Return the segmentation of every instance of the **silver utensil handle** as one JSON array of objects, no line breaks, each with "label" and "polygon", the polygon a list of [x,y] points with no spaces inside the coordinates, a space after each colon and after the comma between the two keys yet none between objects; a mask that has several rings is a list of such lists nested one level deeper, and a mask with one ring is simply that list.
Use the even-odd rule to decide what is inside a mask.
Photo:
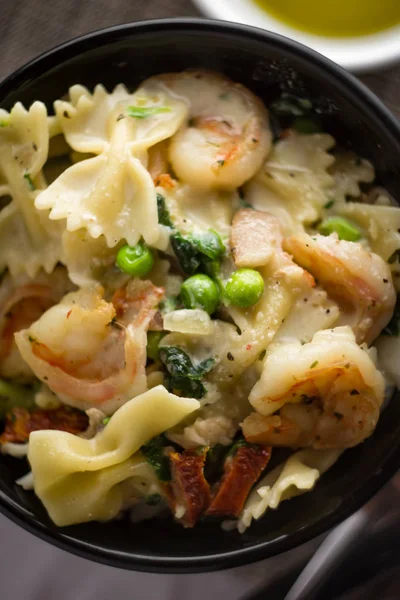
[{"label": "silver utensil handle", "polygon": [[284,600],[310,600],[329,578],[338,567],[360,542],[361,538],[365,533],[370,516],[365,509],[361,509],[334,529],[324,540],[306,566],[286,596]]}]

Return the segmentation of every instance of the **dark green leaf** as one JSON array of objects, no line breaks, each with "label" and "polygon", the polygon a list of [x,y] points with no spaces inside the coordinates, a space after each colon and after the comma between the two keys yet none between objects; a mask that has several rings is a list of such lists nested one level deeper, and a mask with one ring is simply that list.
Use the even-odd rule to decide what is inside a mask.
[{"label": "dark green leaf", "polygon": [[194,274],[200,265],[201,263],[201,254],[195,246],[190,241],[186,239],[178,232],[177,232],[170,236],[171,245],[183,271],[190,275]]},{"label": "dark green leaf", "polygon": [[197,365],[193,365],[191,359],[184,351],[177,347],[167,346],[160,349],[159,356],[167,371],[165,382],[167,389],[171,390],[175,389],[179,390],[188,397],[199,399],[205,395],[206,389],[200,380],[204,375],[211,370],[214,364],[214,359],[210,358],[203,361]]},{"label": "dark green leaf", "polygon": [[165,198],[161,194],[157,193],[157,200],[158,218],[159,224],[172,228],[174,227],[172,221],[171,221],[169,212],[167,208]]},{"label": "dark green leaf", "polygon": [[191,235],[189,239],[199,252],[207,257],[212,260],[220,258],[225,252],[225,247],[220,235],[214,230],[210,229],[207,233],[203,233],[195,235]]},{"label": "dark green leaf", "polygon": [[149,442],[141,447],[141,451],[155,471],[158,478],[162,481],[168,481],[171,479],[170,464],[169,457],[165,454],[165,449],[169,444],[168,440],[162,435],[161,435],[154,438]]},{"label": "dark green leaf", "polygon": [[177,377],[186,377],[194,380],[199,379],[205,374],[211,370],[214,364],[214,358],[209,358],[196,365],[193,364],[189,356],[180,348],[173,346],[166,346],[160,349],[160,358],[171,375]]}]

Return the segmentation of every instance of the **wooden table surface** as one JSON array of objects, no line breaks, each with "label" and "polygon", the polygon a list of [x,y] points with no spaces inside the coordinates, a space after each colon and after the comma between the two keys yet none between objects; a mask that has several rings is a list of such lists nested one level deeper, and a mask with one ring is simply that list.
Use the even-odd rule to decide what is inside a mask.
[{"label": "wooden table surface", "polygon": [[[0,27],[1,50],[0,55],[0,80],[16,68],[35,56],[62,42],[92,30],[120,23],[152,18],[187,16],[202,16],[189,0],[110,0],[54,0],[47,2],[40,0],[3,0]],[[400,65],[387,69],[360,77],[386,104],[394,112],[400,117]]]}]

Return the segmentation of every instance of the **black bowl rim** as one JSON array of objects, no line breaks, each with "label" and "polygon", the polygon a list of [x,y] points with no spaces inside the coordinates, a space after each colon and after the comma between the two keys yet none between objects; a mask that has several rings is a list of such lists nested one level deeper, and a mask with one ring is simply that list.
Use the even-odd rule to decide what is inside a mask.
[{"label": "black bowl rim", "polygon": [[[47,527],[0,490],[0,512],[37,537],[73,554],[110,566],[132,570],[163,573],[191,573],[233,568],[271,557],[294,548],[327,531],[348,517],[370,499],[394,474],[400,466],[400,457],[397,452],[392,452],[382,467],[368,479],[346,505],[312,525],[304,527],[290,536],[284,535],[272,541],[257,543],[249,547],[217,554],[211,554],[188,557],[153,557],[114,550],[107,550],[97,545],[74,538],[55,527]],[[400,123],[383,103],[361,82],[334,62],[304,45],[278,34],[254,27],[230,22],[196,18],[165,18],[126,23],[96,30],[70,40],[47,51],[20,67],[0,82],[0,101],[23,83],[33,78],[36,71],[43,74],[55,59],[61,62],[93,47],[93,41],[105,43],[130,34],[172,29],[179,31],[193,29],[224,34],[230,33],[270,43],[302,58],[330,72],[336,83],[347,86],[369,109],[374,111],[394,138],[400,142]]]}]

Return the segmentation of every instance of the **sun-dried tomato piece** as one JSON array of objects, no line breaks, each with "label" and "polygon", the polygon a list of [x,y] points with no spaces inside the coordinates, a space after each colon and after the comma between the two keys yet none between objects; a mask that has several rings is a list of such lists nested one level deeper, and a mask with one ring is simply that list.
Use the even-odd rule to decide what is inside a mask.
[{"label": "sun-dried tomato piece", "polygon": [[88,424],[88,418],[86,414],[73,408],[63,406],[53,410],[35,409],[31,411],[24,408],[15,408],[6,415],[5,428],[3,433],[0,437],[0,443],[10,442],[23,443],[29,439],[29,434],[34,431],[50,429],[64,431],[74,434],[79,434],[87,428]]},{"label": "sun-dried tomato piece", "polygon": [[226,460],[224,472],[221,482],[213,499],[206,513],[207,515],[223,517],[227,516],[238,517],[242,511],[244,503],[252,486],[258,479],[270,460],[271,454],[271,447],[253,445],[255,446],[243,446],[238,449],[234,457],[230,457]]},{"label": "sun-dried tomato piece", "polygon": [[171,486],[173,494],[174,504],[174,509],[176,512],[177,507],[182,506],[185,512],[181,517],[177,517],[180,522],[186,527],[193,527],[199,518],[209,505],[211,498],[210,487],[204,476],[204,467],[207,449],[200,453],[194,450],[187,450],[182,453],[172,452],[170,455],[170,460],[172,479]]}]

